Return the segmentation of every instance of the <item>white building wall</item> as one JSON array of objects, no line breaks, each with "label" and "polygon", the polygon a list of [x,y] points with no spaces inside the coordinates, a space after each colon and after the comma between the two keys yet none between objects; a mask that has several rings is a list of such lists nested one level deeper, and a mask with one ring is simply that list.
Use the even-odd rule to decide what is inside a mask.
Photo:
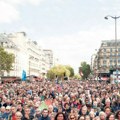
[{"label": "white building wall", "polygon": [[29,75],[33,75],[40,76],[41,72],[41,68],[40,70],[41,64],[40,66],[41,60],[41,47],[37,45],[39,44],[35,44],[34,41],[28,41],[27,44],[28,53],[29,59],[29,68],[28,66]]},{"label": "white building wall", "polygon": [[14,53],[16,58],[15,59],[16,63],[15,68],[17,72],[16,73],[14,69],[14,72],[15,74],[21,77],[22,75],[22,71],[25,70],[27,75],[28,75],[27,71],[28,65],[28,61],[27,46],[26,48],[27,43],[26,45],[27,39],[26,34],[23,32],[19,32],[17,33],[13,33],[8,35],[8,38],[16,45],[19,50],[16,55],[16,52]]},{"label": "white building wall", "polygon": [[54,64],[53,60],[54,62],[53,54],[52,50],[46,49],[43,50],[43,51],[45,55],[48,62],[49,68],[50,70],[51,66],[52,68]]},{"label": "white building wall", "polygon": [[[50,57],[46,55],[46,53],[44,51],[39,45],[33,43],[35,42],[28,40],[28,39],[25,32],[17,32],[19,33],[5,34],[7,37],[11,42],[9,43],[10,45],[13,44],[15,45],[15,49],[14,47],[5,47],[5,50],[9,52],[9,53],[13,53],[15,56],[15,63],[13,65],[13,70],[11,70],[9,75],[12,76],[16,76],[21,77],[22,75],[22,71],[25,70],[27,75],[31,75],[42,76],[46,75],[48,70],[51,68],[51,64],[53,64],[53,52],[51,52],[51,49],[48,53],[52,55]],[[7,73],[4,74],[7,75]]]}]

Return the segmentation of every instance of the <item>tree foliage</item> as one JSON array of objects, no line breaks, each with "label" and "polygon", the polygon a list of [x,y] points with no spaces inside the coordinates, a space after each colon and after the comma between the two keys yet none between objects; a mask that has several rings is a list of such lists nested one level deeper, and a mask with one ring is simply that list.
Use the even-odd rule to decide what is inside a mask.
[{"label": "tree foliage", "polygon": [[[55,66],[48,71],[47,76],[47,77],[51,79],[55,79],[56,77],[61,78],[65,76],[69,77],[71,75],[71,71],[70,71],[72,68],[71,69],[69,65],[69,70],[67,65],[67,67],[63,65],[57,65],[59,66]],[[73,71],[74,71],[74,70],[73,69]],[[72,74],[73,74],[73,73],[72,72]]]},{"label": "tree foliage", "polygon": [[74,69],[69,65],[64,66],[66,67],[66,70],[67,68],[70,72],[70,76],[68,77],[73,77],[74,75]]},{"label": "tree foliage", "polygon": [[82,70],[83,76],[82,77],[83,79],[87,79],[89,75],[91,72],[90,65],[85,62],[81,62],[81,67],[79,68],[81,72]]},{"label": "tree foliage", "polygon": [[14,56],[12,53],[9,53],[4,50],[4,48],[0,47],[0,73],[3,71],[10,72],[11,68],[12,70],[12,65],[14,62],[15,57]]},{"label": "tree foliage", "polygon": [[81,76],[79,74],[75,74],[74,77],[74,79],[81,79]]}]

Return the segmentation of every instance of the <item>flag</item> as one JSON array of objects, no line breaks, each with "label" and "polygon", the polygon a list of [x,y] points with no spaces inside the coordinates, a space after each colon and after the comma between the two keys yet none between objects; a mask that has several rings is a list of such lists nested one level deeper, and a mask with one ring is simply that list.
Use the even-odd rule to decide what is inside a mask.
[{"label": "flag", "polygon": [[39,107],[40,112],[41,111],[46,108],[47,110],[48,108],[48,107],[44,101],[43,100],[40,106]]},{"label": "flag", "polygon": [[22,81],[26,81],[26,71],[24,69],[22,72]]}]

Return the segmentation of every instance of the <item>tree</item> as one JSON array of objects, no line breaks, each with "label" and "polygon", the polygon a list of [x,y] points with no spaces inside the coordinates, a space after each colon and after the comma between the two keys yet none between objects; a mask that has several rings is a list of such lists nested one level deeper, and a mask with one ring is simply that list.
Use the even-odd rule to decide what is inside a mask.
[{"label": "tree", "polygon": [[60,79],[64,77],[64,75],[68,76],[69,78],[70,74],[70,71],[67,69],[66,68],[64,65],[59,65],[54,67],[53,67],[48,71],[47,76],[49,79],[55,79],[56,77]]},{"label": "tree", "polygon": [[79,72],[82,72],[83,74],[82,78],[85,79],[87,79],[89,75],[91,72],[90,65],[85,62],[81,62],[81,67],[79,68]]},{"label": "tree", "polygon": [[2,73],[2,71],[6,71],[8,74],[12,68],[13,62],[14,64],[14,58],[15,60],[14,54],[6,52],[3,47],[0,47],[0,76]]},{"label": "tree", "polygon": [[81,77],[79,74],[75,74],[74,77],[74,79],[79,79],[80,81]]},{"label": "tree", "polygon": [[71,66],[67,65],[65,66],[67,70],[68,69],[70,72],[70,77],[73,77],[74,75],[74,70]]}]

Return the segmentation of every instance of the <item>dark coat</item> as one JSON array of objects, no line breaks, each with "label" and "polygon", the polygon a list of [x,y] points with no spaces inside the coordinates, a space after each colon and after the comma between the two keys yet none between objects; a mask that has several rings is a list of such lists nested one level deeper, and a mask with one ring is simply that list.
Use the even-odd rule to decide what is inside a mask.
[{"label": "dark coat", "polygon": [[49,116],[45,117],[41,116],[38,120],[51,120]]}]

